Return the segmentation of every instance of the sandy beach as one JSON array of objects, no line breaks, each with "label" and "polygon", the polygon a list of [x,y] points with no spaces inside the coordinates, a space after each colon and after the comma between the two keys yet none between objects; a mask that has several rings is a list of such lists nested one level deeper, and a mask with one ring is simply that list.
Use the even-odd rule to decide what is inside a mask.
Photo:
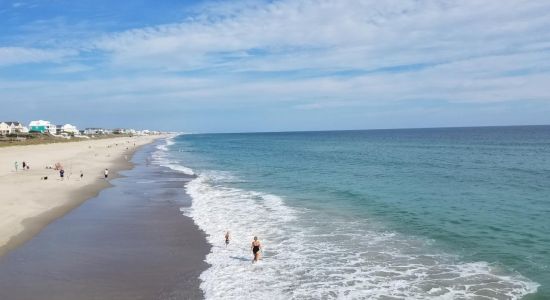
[{"label": "sandy beach", "polygon": [[[0,200],[0,257],[28,240],[51,222],[70,211],[98,193],[102,189],[109,186],[109,181],[104,179],[104,169],[109,168],[109,179],[115,177],[117,172],[131,167],[129,160],[136,149],[143,145],[150,143],[162,136],[140,136],[136,137],[125,137],[95,140],[85,140],[81,142],[8,147],[0,149],[0,189],[2,196]],[[59,162],[65,170],[64,180],[60,178],[59,171],[46,168],[54,165]],[[30,169],[22,170],[23,160],[30,165]],[[14,170],[16,160],[18,164],[18,171]],[[81,170],[84,176],[80,178]],[[47,180],[41,179],[48,176]]]},{"label": "sandy beach", "polygon": [[191,199],[183,187],[195,177],[150,163],[151,154],[157,150],[156,143],[142,147],[132,158],[132,168],[122,172],[122,176],[111,181],[112,187],[102,190],[94,197],[50,224],[27,242],[0,258],[0,299],[23,300],[41,299],[70,300],[115,299],[119,300],[180,299],[199,299],[204,297],[200,287],[199,275],[209,266],[204,259],[210,249],[204,233],[198,229],[191,218],[182,215],[180,208],[191,206]]}]

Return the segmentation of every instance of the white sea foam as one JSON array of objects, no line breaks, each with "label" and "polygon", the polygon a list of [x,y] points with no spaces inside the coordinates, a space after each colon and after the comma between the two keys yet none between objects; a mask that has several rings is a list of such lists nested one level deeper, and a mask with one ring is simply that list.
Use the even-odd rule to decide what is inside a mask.
[{"label": "white sea foam", "polygon": [[[316,211],[289,207],[281,197],[229,187],[228,182],[234,182],[235,178],[224,172],[204,172],[188,184],[187,191],[193,200],[191,208],[181,210],[185,214],[191,216],[199,227],[205,231],[213,247],[206,261],[212,266],[201,274],[202,288],[207,299],[241,299],[245,297],[260,299],[470,299],[520,299],[523,295],[536,291],[538,285],[519,275],[482,262],[461,262],[458,258],[434,251],[423,239],[415,239],[374,228],[367,220],[355,219],[343,219]],[[250,242],[254,235],[258,235],[264,246],[264,259],[256,264],[251,264]],[[232,239],[229,246],[225,248],[223,235],[226,230],[231,230]]]},{"label": "white sea foam", "polygon": [[173,139],[176,137],[172,137],[165,140],[165,144],[161,144],[156,146],[157,150],[152,154],[153,162],[161,166],[166,167],[179,172],[189,175],[195,175],[194,171],[190,168],[184,166],[179,163],[179,161],[169,158],[169,147],[175,144]]}]

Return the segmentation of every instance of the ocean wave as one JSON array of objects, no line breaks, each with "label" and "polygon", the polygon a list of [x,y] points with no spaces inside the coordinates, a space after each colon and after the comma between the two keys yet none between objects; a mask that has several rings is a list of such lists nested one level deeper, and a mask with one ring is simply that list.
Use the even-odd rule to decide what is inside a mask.
[{"label": "ocean wave", "polygon": [[[237,179],[228,172],[205,171],[187,185],[187,192],[193,199],[191,208],[182,209],[183,213],[193,218],[196,224],[206,232],[208,240],[213,246],[205,261],[212,266],[201,274],[201,287],[207,299],[241,299],[245,295],[252,298],[291,299],[467,299],[477,297],[481,299],[519,299],[525,295],[536,291],[539,285],[518,274],[484,262],[463,262],[457,257],[433,250],[427,241],[381,230],[367,220],[345,219],[316,211],[287,206],[283,198],[274,195],[230,187],[228,183]],[[250,242],[253,236],[259,236],[264,246],[264,259],[258,263],[251,264]],[[228,248],[224,244],[223,234],[226,230],[231,230],[232,239]]]},{"label": "ocean wave", "polygon": [[194,176],[195,172],[192,169],[182,165],[180,162],[174,159],[170,158],[169,151],[171,146],[175,144],[174,139],[176,137],[171,137],[166,139],[164,144],[160,144],[156,146],[157,151],[152,153],[153,162],[158,165],[169,168],[175,171]]}]

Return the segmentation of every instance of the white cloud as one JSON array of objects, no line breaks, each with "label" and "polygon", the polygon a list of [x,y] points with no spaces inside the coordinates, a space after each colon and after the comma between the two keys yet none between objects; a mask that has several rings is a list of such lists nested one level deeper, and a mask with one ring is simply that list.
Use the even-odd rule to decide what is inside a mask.
[{"label": "white cloud", "polygon": [[65,64],[61,66],[57,67],[54,68],[49,71],[49,73],[54,74],[67,74],[84,72],[93,70],[94,68],[90,66],[82,64],[74,63],[76,64]]},{"label": "white cloud", "polygon": [[279,1],[262,5],[247,5],[225,4],[222,9],[207,9],[201,15],[182,23],[133,30],[105,37],[96,43],[99,48],[112,53],[113,62],[118,66],[161,68],[169,70],[185,70],[205,68],[220,68],[230,71],[271,71],[311,69],[327,70],[356,68],[367,69],[409,64],[445,62],[473,57],[518,51],[532,47],[541,42],[550,40],[550,21],[544,11],[550,11],[550,3],[542,1],[463,1],[459,2],[443,1],[344,1],[304,0],[300,1]]},{"label": "white cloud", "polygon": [[0,47],[0,66],[4,66],[11,65],[28,63],[51,62],[60,62],[63,58],[76,55],[76,52],[72,50],[58,50],[60,49],[48,50],[31,48],[15,47]]}]

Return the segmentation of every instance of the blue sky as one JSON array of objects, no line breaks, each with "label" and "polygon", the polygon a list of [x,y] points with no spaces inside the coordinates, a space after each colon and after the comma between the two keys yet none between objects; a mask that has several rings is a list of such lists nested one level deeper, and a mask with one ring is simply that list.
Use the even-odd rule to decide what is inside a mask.
[{"label": "blue sky", "polygon": [[40,118],[59,123],[72,123],[82,127],[128,127],[203,132],[271,131],[534,124],[550,124],[550,1],[488,0],[483,1],[413,0],[376,0],[186,1],[126,1],[84,0],[0,1],[0,119],[28,121]]}]

